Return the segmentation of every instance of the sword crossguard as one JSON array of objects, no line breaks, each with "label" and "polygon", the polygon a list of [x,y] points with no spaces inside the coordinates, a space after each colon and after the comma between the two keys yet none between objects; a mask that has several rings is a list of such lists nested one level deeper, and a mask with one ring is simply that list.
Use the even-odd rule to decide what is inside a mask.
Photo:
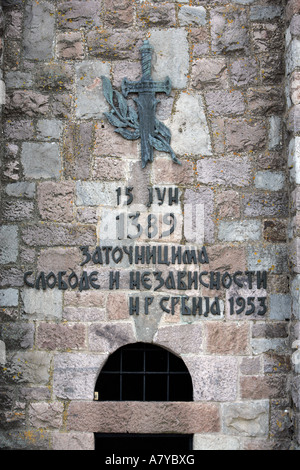
[{"label": "sword crossguard", "polygon": [[124,97],[127,97],[129,93],[164,93],[169,96],[172,88],[171,84],[171,80],[168,76],[164,81],[160,82],[156,82],[151,79],[147,80],[142,78],[140,81],[136,82],[129,81],[127,78],[124,78],[122,82],[122,93]]}]

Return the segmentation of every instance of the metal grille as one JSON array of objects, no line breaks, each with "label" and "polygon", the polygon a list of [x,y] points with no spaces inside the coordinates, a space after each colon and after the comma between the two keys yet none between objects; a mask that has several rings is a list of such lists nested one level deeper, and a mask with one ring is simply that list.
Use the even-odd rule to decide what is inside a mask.
[{"label": "metal grille", "polygon": [[191,401],[193,397],[191,377],[182,359],[162,348],[155,345],[143,343],[136,343],[124,346],[111,355],[100,373],[96,384],[95,391],[98,395],[98,400],[103,401]]}]

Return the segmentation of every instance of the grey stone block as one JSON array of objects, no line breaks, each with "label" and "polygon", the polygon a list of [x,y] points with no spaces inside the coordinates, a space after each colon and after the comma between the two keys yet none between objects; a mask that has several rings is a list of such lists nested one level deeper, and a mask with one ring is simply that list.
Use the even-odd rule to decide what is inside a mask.
[{"label": "grey stone block", "polygon": [[18,306],[18,289],[9,288],[8,289],[4,289],[0,290],[0,307],[14,307]]},{"label": "grey stone block", "polygon": [[77,118],[84,119],[91,119],[89,118],[99,119],[103,118],[103,113],[109,110],[109,106],[103,95],[102,88],[101,75],[105,76],[109,79],[110,71],[110,67],[108,63],[104,63],[101,61],[83,61],[78,65],[76,67],[76,77],[75,77],[77,92],[76,109],[75,113]]},{"label": "grey stone block", "polygon": [[228,241],[226,242],[235,241],[259,240],[261,236],[262,227],[260,221],[252,220],[246,220],[242,221],[232,221],[234,222],[221,221],[219,227],[219,233],[218,238],[222,241]]},{"label": "grey stone block", "polygon": [[4,225],[0,227],[0,263],[5,264],[17,261],[19,245],[18,242],[18,230],[17,226],[11,225]]},{"label": "grey stone block", "polygon": [[37,2],[32,0],[27,3],[25,8],[24,27],[24,33],[23,37],[24,43],[24,58],[29,59],[33,59],[44,60],[53,58],[54,39],[55,17],[55,5],[48,2]]},{"label": "grey stone block", "polygon": [[58,178],[60,177],[61,163],[59,152],[59,148],[57,143],[37,143],[25,142],[22,146],[21,157],[21,161],[23,165],[24,173],[27,178],[37,179]]}]

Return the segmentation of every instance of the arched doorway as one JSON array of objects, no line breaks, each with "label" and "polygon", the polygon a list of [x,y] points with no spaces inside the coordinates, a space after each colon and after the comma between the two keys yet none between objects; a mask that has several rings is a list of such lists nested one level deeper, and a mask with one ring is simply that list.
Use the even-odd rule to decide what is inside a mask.
[{"label": "arched doorway", "polygon": [[[110,356],[99,374],[95,387],[95,399],[101,401],[157,401],[162,402],[193,401],[193,389],[191,376],[183,360],[169,351],[159,346],[146,343],[133,343],[121,347]],[[120,450],[124,449],[153,450],[187,450],[192,449],[192,434],[180,434],[180,428],[177,434],[115,434],[95,433],[95,450],[111,449]]]}]

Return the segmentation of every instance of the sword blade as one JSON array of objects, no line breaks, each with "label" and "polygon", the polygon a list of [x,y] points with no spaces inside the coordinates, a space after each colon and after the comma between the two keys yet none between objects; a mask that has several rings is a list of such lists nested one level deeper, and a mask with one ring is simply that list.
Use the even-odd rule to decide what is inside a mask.
[{"label": "sword blade", "polygon": [[142,165],[143,169],[148,161],[153,162],[153,149],[149,141],[149,136],[154,135],[155,121],[155,112],[157,101],[153,92],[147,93],[139,93],[139,97],[136,100],[138,107],[140,129],[141,143],[141,147]]}]

